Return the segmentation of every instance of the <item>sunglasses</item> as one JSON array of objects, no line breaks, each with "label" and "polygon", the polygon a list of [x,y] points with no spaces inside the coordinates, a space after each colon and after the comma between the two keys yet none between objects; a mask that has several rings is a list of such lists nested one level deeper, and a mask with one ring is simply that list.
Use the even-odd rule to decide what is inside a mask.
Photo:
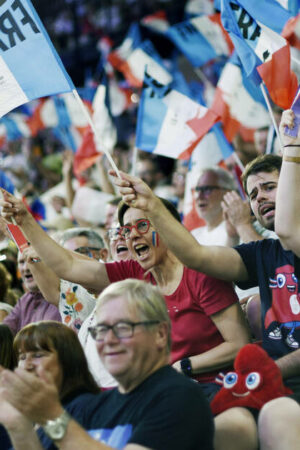
[{"label": "sunglasses", "polygon": [[123,238],[128,239],[130,236],[132,229],[136,229],[136,231],[140,234],[144,234],[148,232],[150,227],[150,221],[147,219],[141,219],[137,221],[135,225],[131,225],[121,226],[120,229],[120,234]]}]

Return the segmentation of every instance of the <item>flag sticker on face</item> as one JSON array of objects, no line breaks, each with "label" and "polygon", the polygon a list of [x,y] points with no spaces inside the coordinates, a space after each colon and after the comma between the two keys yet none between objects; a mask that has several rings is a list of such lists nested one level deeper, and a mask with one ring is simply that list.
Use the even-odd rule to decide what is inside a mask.
[{"label": "flag sticker on face", "polygon": [[1,0],[0,6],[0,117],[18,106],[36,98],[74,90],[74,85],[65,70],[60,59],[55,50],[37,14],[29,0]]}]

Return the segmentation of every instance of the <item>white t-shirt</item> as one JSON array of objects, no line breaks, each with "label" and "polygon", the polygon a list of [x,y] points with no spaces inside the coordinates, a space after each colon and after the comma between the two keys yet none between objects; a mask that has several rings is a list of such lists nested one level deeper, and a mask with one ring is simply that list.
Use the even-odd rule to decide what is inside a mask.
[{"label": "white t-shirt", "polygon": [[205,245],[209,245],[226,246],[228,237],[224,220],[218,226],[211,230],[208,230],[207,226],[203,226],[195,229],[190,232],[200,244]]},{"label": "white t-shirt", "polygon": [[65,280],[61,280],[60,287],[59,311],[62,318],[62,322],[73,329],[78,333],[78,337],[84,350],[87,360],[89,368],[97,384],[101,387],[106,388],[115,387],[117,384],[116,380],[111,376],[102,363],[98,354],[95,341],[88,331],[88,327],[94,325],[94,317],[96,301],[95,297],[92,295],[82,286]]}]

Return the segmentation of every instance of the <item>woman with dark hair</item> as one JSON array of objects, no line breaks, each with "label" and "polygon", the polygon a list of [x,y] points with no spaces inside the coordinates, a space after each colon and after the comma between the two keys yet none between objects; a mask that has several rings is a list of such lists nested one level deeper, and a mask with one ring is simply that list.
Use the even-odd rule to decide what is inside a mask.
[{"label": "woman with dark hair", "polygon": [[16,365],[17,360],[15,354],[13,350],[13,335],[10,329],[7,325],[3,324],[0,324],[0,365],[5,368],[12,370],[13,370]]},{"label": "woman with dark hair", "polygon": [[[0,324],[0,366],[1,366],[7,369],[13,370],[16,365],[16,359],[15,354],[13,350],[13,335],[9,327],[4,324]],[[5,429],[0,425],[0,446],[1,450],[5,450],[11,448],[11,444]]]},{"label": "woman with dark hair", "polygon": [[[34,374],[38,377],[48,377],[53,379],[59,393],[59,397],[66,411],[79,423],[84,427],[88,426],[84,418],[84,407],[90,403],[94,396],[100,394],[99,388],[89,371],[86,359],[83,350],[75,332],[61,323],[53,321],[42,321],[27,325],[19,331],[14,340],[13,346],[18,362],[18,367]],[[48,449],[56,448],[52,441],[47,436],[41,427],[36,432],[43,448]],[[0,419],[10,434],[14,446],[14,433],[10,433],[16,422],[15,418],[11,419],[14,414],[8,414],[10,423],[6,417],[0,413]],[[11,413],[11,408],[0,395],[0,410],[4,411],[8,406]],[[24,417],[15,410],[15,415],[20,415],[20,422],[24,420],[24,428],[28,432],[29,425]]]}]

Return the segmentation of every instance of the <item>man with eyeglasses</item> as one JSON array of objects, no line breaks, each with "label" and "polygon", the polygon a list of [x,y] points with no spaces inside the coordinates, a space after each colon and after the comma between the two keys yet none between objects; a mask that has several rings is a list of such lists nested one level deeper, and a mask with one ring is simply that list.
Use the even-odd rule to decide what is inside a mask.
[{"label": "man with eyeglasses", "polygon": [[227,231],[226,224],[223,217],[222,203],[224,195],[229,191],[233,191],[237,189],[236,183],[230,172],[220,167],[211,167],[203,170],[194,189],[196,210],[199,217],[205,220],[206,225],[198,228],[191,231],[192,234],[199,243],[205,245],[219,245],[232,246],[238,243],[239,239],[238,233],[234,236],[230,236]]},{"label": "man with eyeglasses", "polygon": [[[45,371],[39,378],[20,369],[17,374],[3,370],[0,381],[2,393],[13,409],[9,409],[6,426],[15,449],[41,450],[40,443],[33,440],[32,422],[40,424],[46,433],[61,450],[91,449],[108,450],[114,448],[128,450],[213,450],[213,420],[209,406],[198,384],[179,374],[169,364],[169,356],[171,344],[171,325],[164,299],[157,287],[143,281],[135,280],[127,280],[109,285],[98,298],[97,312],[97,324],[89,330],[95,340],[99,355],[106,368],[118,381],[118,388],[104,392],[85,406],[82,413],[89,424],[88,433],[84,430],[66,413],[58,399],[58,392],[50,376]],[[21,418],[14,412],[15,408],[22,414]]]}]

